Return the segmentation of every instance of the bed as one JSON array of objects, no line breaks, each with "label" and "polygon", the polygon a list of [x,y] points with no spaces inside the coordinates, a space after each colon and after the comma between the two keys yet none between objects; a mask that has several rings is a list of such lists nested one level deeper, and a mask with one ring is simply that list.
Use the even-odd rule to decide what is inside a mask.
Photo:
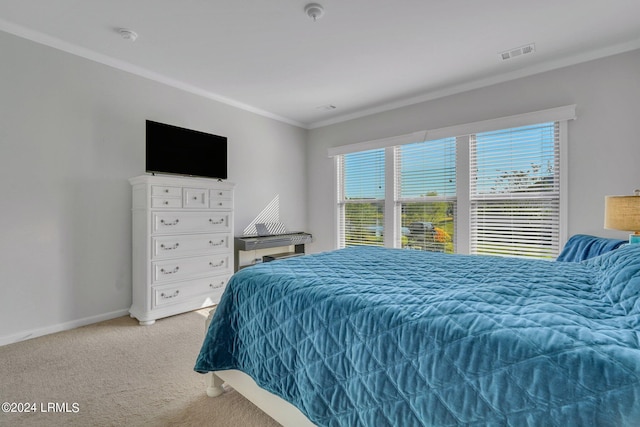
[{"label": "bed", "polygon": [[605,245],[586,259],[574,254],[563,262],[434,253],[372,247],[355,247],[257,265],[235,273],[211,319],[194,369],[201,373],[211,373],[208,394],[220,394],[222,382],[228,382],[285,425],[352,426],[452,426],[456,425],[563,426],[637,426],[640,415],[640,245]]}]

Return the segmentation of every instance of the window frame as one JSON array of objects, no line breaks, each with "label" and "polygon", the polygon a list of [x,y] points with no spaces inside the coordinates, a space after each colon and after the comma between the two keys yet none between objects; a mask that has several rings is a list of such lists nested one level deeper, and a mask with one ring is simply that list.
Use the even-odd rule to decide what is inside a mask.
[{"label": "window frame", "polygon": [[[546,259],[558,257],[560,249],[560,189],[562,169],[560,155],[560,122],[555,121],[470,135],[469,153],[471,158],[469,166],[470,176],[470,253]],[[541,161],[545,158],[554,161],[547,173],[539,174],[533,168],[533,161]],[[495,175],[499,170],[508,183],[501,189],[490,190],[485,187],[490,183],[495,184],[500,175]],[[527,163],[526,185],[512,177],[514,173],[521,177],[523,163]]]},{"label": "window frame", "polygon": [[[345,155],[336,156],[336,175],[338,176],[336,189],[337,191],[337,222],[336,233],[337,247],[346,247],[346,234],[343,221],[346,216],[347,205],[381,205],[383,216],[383,230],[388,229],[386,223],[387,211],[386,207],[388,194],[387,186],[387,153],[385,149],[382,153],[383,157],[382,164],[383,172],[382,174],[384,186],[384,196],[381,198],[374,197],[370,198],[358,198],[348,199],[346,196],[346,191],[344,183],[345,177]],[[346,154],[363,154],[365,157],[370,155],[373,159],[378,157],[377,149],[372,149]],[[383,241],[381,246],[387,246],[385,234],[383,237]],[[364,241],[364,237],[360,241]]]},{"label": "window frame", "polygon": [[[384,247],[401,247],[400,204],[397,195],[395,146],[450,137],[456,137],[456,169],[457,191],[456,197],[457,209],[455,240],[454,244],[456,253],[470,254],[470,195],[469,172],[470,168],[469,149],[469,135],[485,132],[549,122],[558,122],[560,182],[559,209],[559,245],[560,249],[567,240],[567,189],[568,175],[567,171],[568,135],[568,121],[576,118],[576,104],[534,112],[436,129],[428,131],[420,131],[392,137],[329,148],[328,156],[334,158],[334,179],[335,199],[338,203],[341,192],[341,179],[339,168],[339,159],[341,155],[378,148],[385,148],[385,230],[393,230],[384,234]],[[339,209],[336,208],[334,226],[335,248],[340,248],[340,222]]]},{"label": "window frame", "polygon": [[[411,144],[396,145],[393,152],[396,172],[393,178],[396,189],[396,197],[393,199],[396,207],[396,214],[400,222],[399,226],[395,230],[396,234],[395,239],[395,247],[402,248],[402,213],[404,205],[428,203],[426,204],[444,202],[453,204],[453,209],[454,225],[452,246],[454,254],[456,252],[457,226],[457,205],[458,193],[457,188],[458,184],[457,179],[457,147],[456,138],[450,137],[437,140],[424,141]],[[407,146],[414,145],[414,149],[421,150],[423,146],[427,146],[432,143],[442,144],[438,149],[426,148],[426,153],[443,150],[443,160],[446,158],[448,150],[453,150],[453,158],[454,174],[453,172],[455,195],[450,195],[445,194],[438,195],[410,197],[402,195],[402,172],[401,167],[403,164],[402,149]],[[441,173],[437,175],[437,180],[426,179],[425,182],[436,183],[443,185],[442,189],[447,186],[444,182],[449,176],[444,169],[436,169]],[[434,242],[428,245],[423,241],[422,247],[427,246],[434,246],[439,244]],[[446,246],[444,244],[440,249],[444,250]],[[420,180],[427,177],[419,177],[418,180]],[[452,143],[454,146],[447,146]]]}]

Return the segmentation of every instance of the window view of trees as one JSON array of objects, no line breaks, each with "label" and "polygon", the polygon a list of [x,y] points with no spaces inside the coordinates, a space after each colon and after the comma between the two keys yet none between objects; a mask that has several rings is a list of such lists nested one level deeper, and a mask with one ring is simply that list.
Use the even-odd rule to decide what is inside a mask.
[{"label": "window view of trees", "polygon": [[[455,230],[454,221],[455,202],[417,202],[402,204],[401,209],[401,248],[453,253],[454,251],[453,239]],[[384,246],[384,203],[380,202],[360,203],[344,203],[344,236],[345,246],[367,245]]]},{"label": "window view of trees", "polygon": [[557,256],[553,247],[557,245],[557,226],[550,225],[557,221],[558,206],[556,202],[543,200],[524,200],[511,201],[505,200],[497,200],[475,204],[471,207],[479,217],[486,218],[482,227],[476,227],[475,232],[476,236],[474,253],[505,256],[518,256],[551,259]]},{"label": "window view of trees", "polygon": [[559,247],[559,151],[557,122],[534,125],[477,134],[470,139],[470,154],[472,163],[470,196],[471,200],[471,253],[553,259],[557,255]]},{"label": "window view of trees", "polygon": [[553,191],[555,182],[554,178],[554,167],[549,161],[543,170],[541,165],[531,164],[530,168],[517,170],[499,171],[498,176],[494,178],[494,183],[491,187],[490,193],[496,194],[534,192],[547,191]]},{"label": "window view of trees", "polygon": [[345,218],[344,225],[344,234],[345,246],[366,245],[383,246],[384,224],[384,202],[360,203],[345,203],[344,208],[344,214]]},{"label": "window view of trees", "polygon": [[[406,249],[456,253],[456,231],[460,229],[460,236],[469,235],[468,253],[553,259],[558,254],[560,229],[559,121],[520,127],[401,145],[393,147],[346,154],[339,157],[339,180],[341,187],[338,204],[340,217],[341,245],[384,245],[387,232],[387,245]],[[469,157],[465,162],[465,183],[457,183],[458,149],[468,150]],[[395,230],[385,230],[385,213],[399,219]],[[468,206],[465,216],[470,221],[457,225],[457,206]],[[387,199],[390,193],[394,194],[394,199]],[[394,191],[385,191],[392,186]]]},{"label": "window view of trees", "polygon": [[400,146],[396,151],[399,175],[397,182],[401,213],[402,234],[401,239],[401,247],[409,249],[453,253],[455,249],[454,244],[454,237],[456,217],[456,138],[445,138]]},{"label": "window view of trees", "polygon": [[455,202],[415,202],[402,204],[402,236],[401,247],[409,249],[413,249],[442,252],[450,253],[454,253],[454,246],[453,241],[455,229],[454,222]]},{"label": "window view of trees", "polygon": [[385,149],[377,149],[345,155],[342,159],[341,169],[343,177],[342,198],[340,205],[341,223],[343,224],[342,237],[344,246],[365,245],[373,245],[382,246],[384,233],[385,163]]}]

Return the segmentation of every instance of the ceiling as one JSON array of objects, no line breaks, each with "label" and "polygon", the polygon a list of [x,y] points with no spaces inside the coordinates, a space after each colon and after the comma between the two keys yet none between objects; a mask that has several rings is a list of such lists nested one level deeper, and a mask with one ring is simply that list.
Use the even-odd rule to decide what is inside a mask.
[{"label": "ceiling", "polygon": [[[640,48],[640,0],[316,0],[324,7],[325,15],[315,22],[304,13],[305,0],[0,0],[0,30],[122,69],[297,126],[313,128],[621,52]],[[503,61],[498,53],[534,43],[536,52]],[[133,29],[139,36],[134,43],[121,38],[119,28]]]}]

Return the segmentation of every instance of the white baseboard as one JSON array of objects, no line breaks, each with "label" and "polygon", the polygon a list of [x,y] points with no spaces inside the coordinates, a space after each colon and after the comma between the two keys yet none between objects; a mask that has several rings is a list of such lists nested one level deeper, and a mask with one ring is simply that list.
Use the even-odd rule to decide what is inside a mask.
[{"label": "white baseboard", "polygon": [[68,330],[95,323],[120,317],[128,314],[128,309],[125,309],[88,317],[45,327],[24,331],[14,334],[0,337],[0,346],[2,346],[54,333]]}]

